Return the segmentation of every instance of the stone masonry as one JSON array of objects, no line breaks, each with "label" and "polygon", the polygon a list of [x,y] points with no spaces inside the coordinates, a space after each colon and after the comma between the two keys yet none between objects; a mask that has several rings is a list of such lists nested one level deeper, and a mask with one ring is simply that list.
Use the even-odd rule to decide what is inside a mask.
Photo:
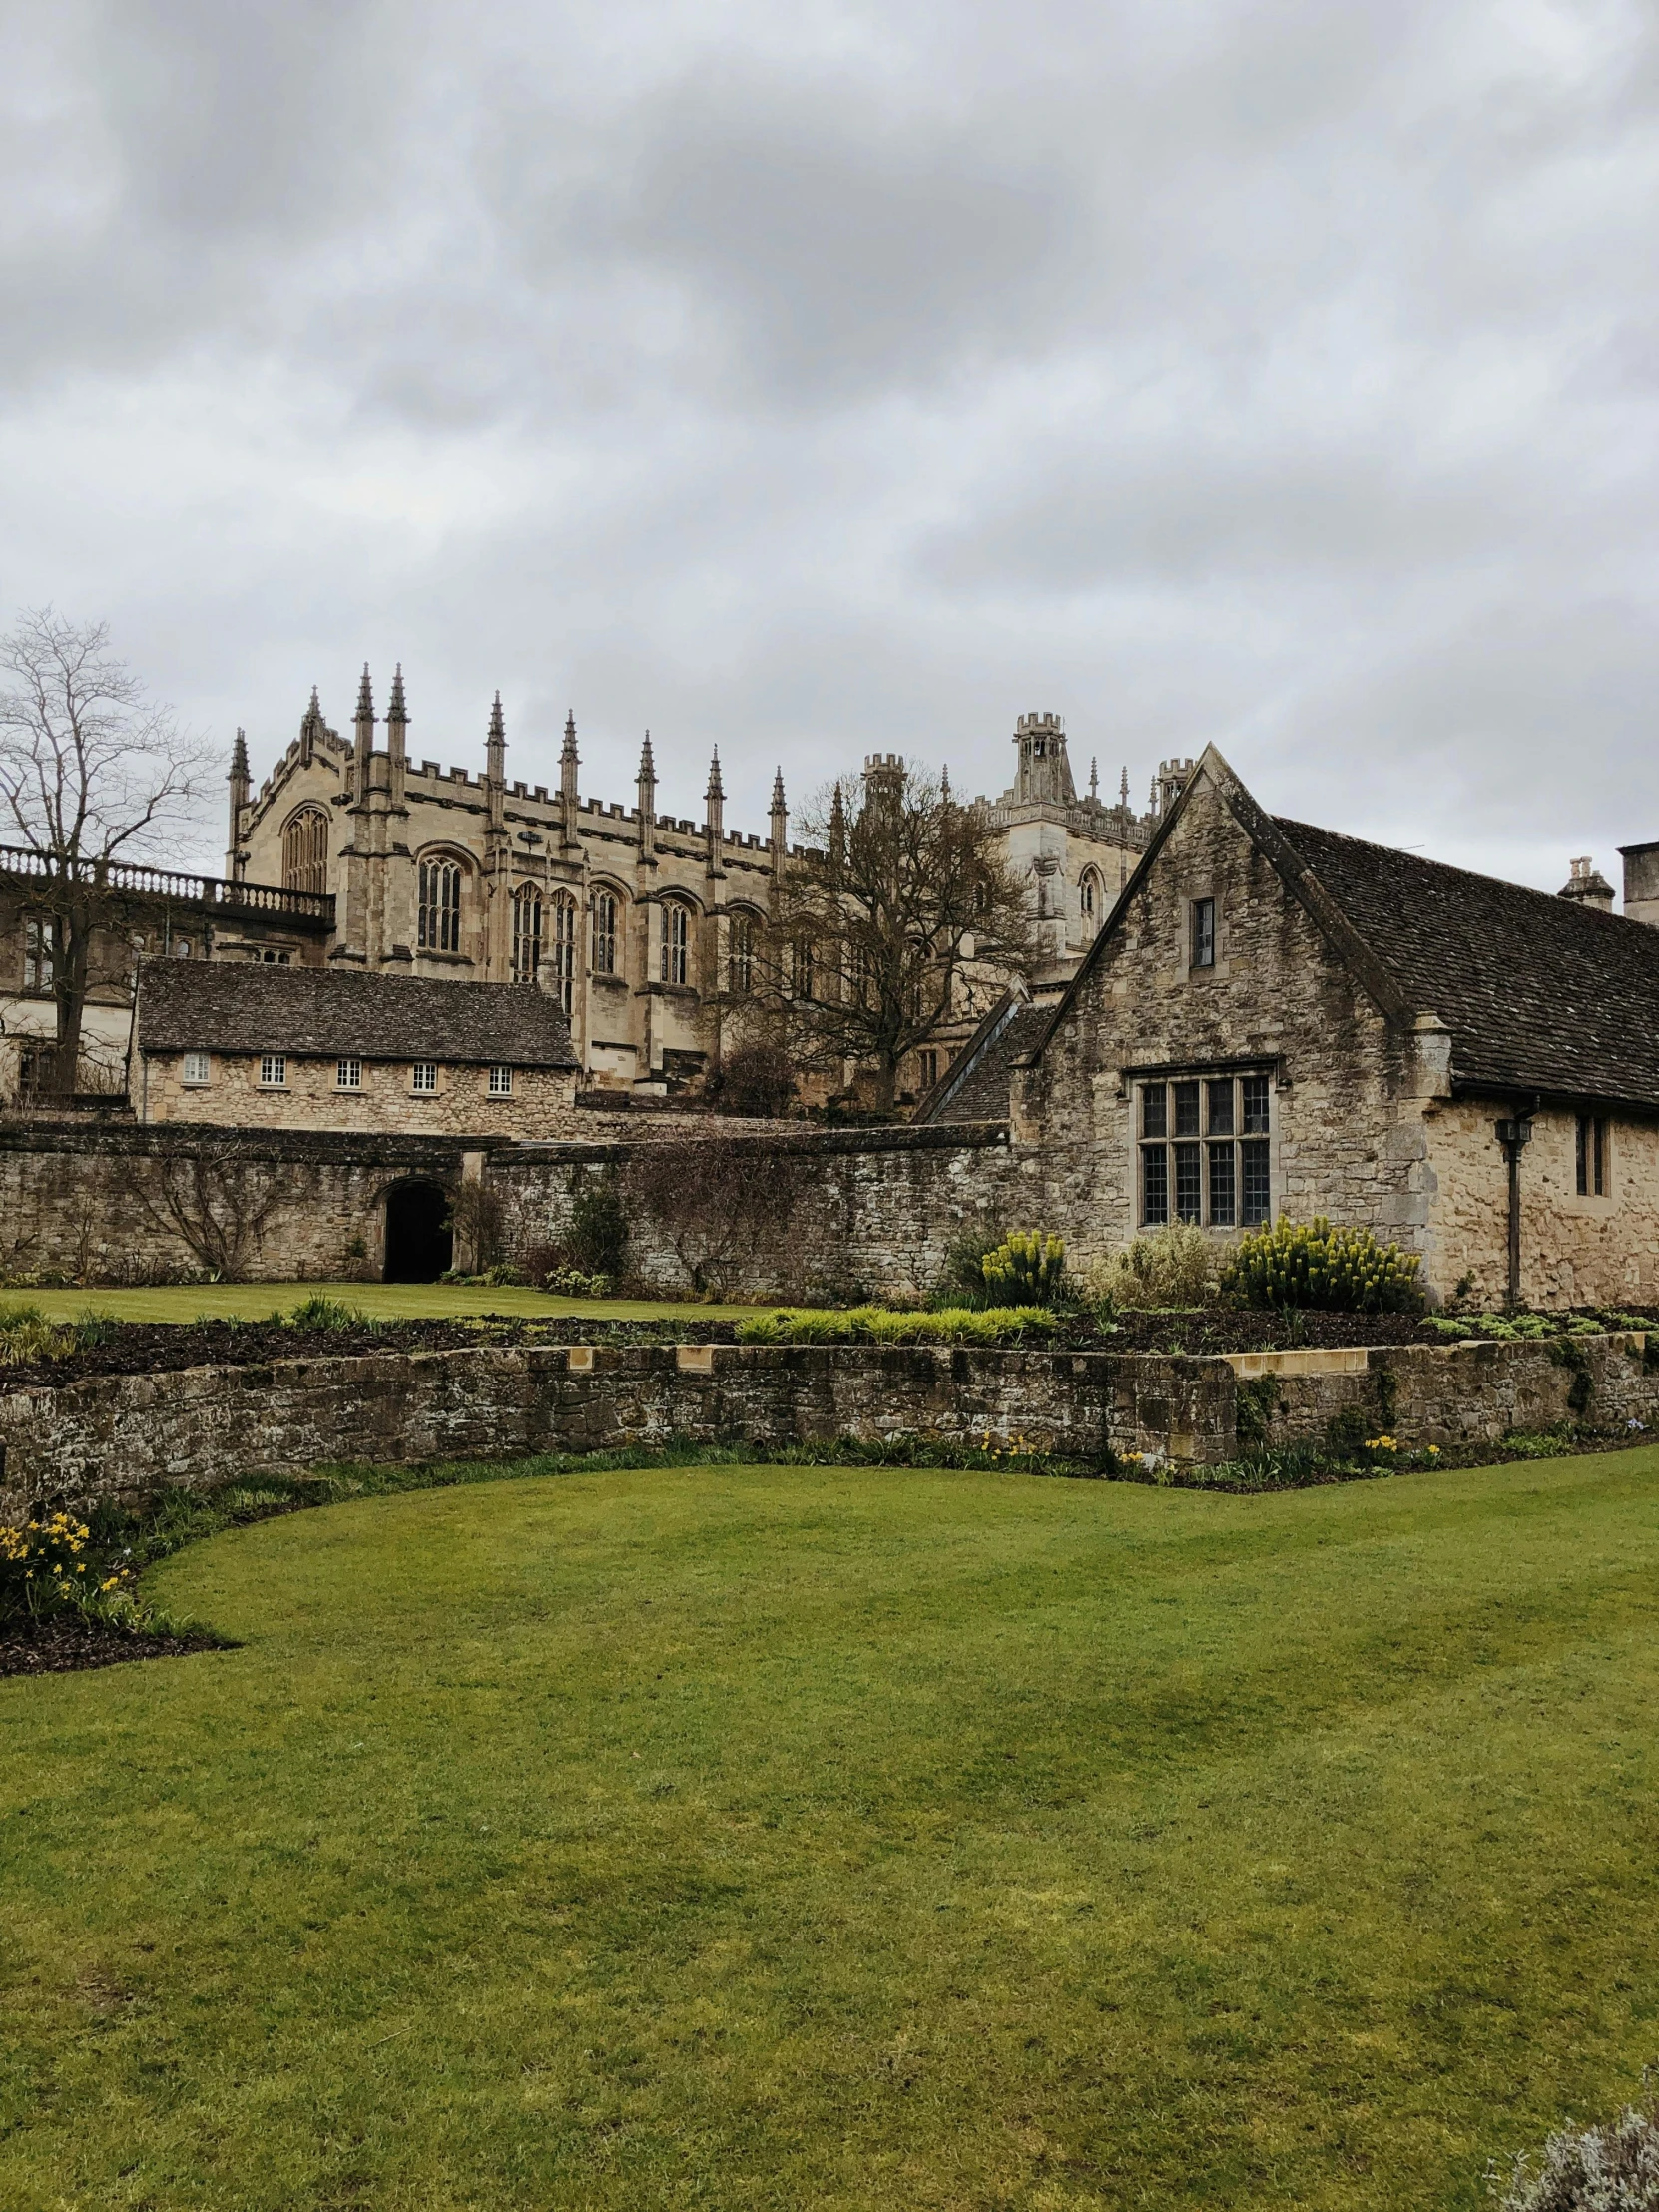
[{"label": "stone masonry", "polygon": [[259,1473],[350,1459],[395,1463],[590,1449],[683,1436],[776,1446],[790,1441],[914,1434],[967,1444],[1040,1448],[1088,1461],[1136,1451],[1160,1461],[1216,1463],[1235,1455],[1244,1440],[1318,1440],[1342,1415],[1408,1445],[1466,1446],[1573,1419],[1614,1437],[1659,1423],[1659,1372],[1641,1333],[1592,1339],[1380,1351],[1241,1355],[1219,1359],[904,1348],[723,1346],[508,1348],[296,1360],[141,1376],[99,1377],[0,1395],[0,1511],[15,1518],[50,1502],[140,1495],[166,1485],[208,1487]]}]

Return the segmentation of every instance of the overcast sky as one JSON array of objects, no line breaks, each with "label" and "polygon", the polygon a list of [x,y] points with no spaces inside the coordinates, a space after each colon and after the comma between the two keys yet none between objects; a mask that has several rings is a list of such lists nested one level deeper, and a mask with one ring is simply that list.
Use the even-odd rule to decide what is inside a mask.
[{"label": "overcast sky", "polygon": [[642,730],[652,728],[664,811],[695,816],[718,741],[734,827],[761,830],[774,763],[800,794],[874,749],[947,762],[960,787],[1002,789],[1018,711],[1062,712],[1078,768],[1143,794],[1157,760],[1216,742],[1271,809],[1558,888],[1569,855],[1658,835],[1659,13],[1651,0],[899,0],[423,3],[419,0],[0,0],[0,627],[25,603],[111,620],[118,650],[218,742],[245,723],[259,773],[293,734],[311,683],[344,728],[365,656],[383,694],[402,659],[418,756],[477,762],[493,689],[507,702],[510,774],[551,783],[566,706],[578,715],[585,792],[629,799]]}]

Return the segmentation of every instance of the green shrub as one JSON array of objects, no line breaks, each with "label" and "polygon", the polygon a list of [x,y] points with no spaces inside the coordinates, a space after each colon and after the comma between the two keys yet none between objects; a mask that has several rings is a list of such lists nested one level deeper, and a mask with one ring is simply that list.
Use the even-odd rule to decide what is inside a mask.
[{"label": "green shrub", "polygon": [[982,1307],[985,1303],[984,1258],[1003,1243],[1006,1233],[1000,1226],[983,1223],[961,1231],[947,1246],[942,1269],[929,1303],[939,1310],[960,1310]]},{"label": "green shrub", "polygon": [[323,1293],[314,1293],[281,1317],[283,1326],[300,1331],[327,1331],[351,1329],[368,1326],[367,1318],[361,1309]]},{"label": "green shrub", "polygon": [[1065,1242],[1054,1234],[1014,1231],[995,1249],[984,1254],[981,1264],[985,1306],[995,1308],[1045,1307],[1054,1304],[1060,1293],[1065,1267]]},{"label": "green shrub", "polygon": [[590,1277],[600,1274],[614,1281],[621,1274],[623,1257],[630,1233],[623,1204],[614,1179],[588,1180],[573,1200],[567,1243],[570,1261],[575,1270]]},{"label": "green shrub", "polygon": [[19,1365],[63,1357],[77,1348],[77,1336],[73,1329],[55,1326],[48,1322],[37,1307],[31,1304],[2,1304],[0,1308],[0,1365]]},{"label": "green shrub", "polygon": [[1214,1301],[1216,1287],[1216,1250],[1197,1224],[1178,1222],[1137,1236],[1127,1247],[1090,1267],[1083,1279],[1086,1298],[1097,1307],[1138,1310],[1201,1307]]},{"label": "green shrub", "polygon": [[1424,1298],[1416,1281],[1420,1260],[1392,1245],[1381,1247],[1371,1230],[1334,1228],[1323,1216],[1310,1223],[1279,1222],[1242,1239],[1222,1277],[1222,1292],[1240,1305],[1345,1312],[1420,1312]]},{"label": "green shrub", "polygon": [[1026,1338],[1050,1336],[1056,1326],[1052,1314],[1040,1308],[957,1309],[923,1313],[900,1313],[874,1307],[846,1309],[783,1309],[745,1319],[737,1328],[738,1342],[752,1344],[906,1344],[995,1345]]}]

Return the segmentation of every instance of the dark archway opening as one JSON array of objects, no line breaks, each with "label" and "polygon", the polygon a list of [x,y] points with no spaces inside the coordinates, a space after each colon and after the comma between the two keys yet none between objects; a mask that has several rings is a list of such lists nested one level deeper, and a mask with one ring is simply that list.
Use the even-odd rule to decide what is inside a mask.
[{"label": "dark archway opening", "polygon": [[450,1195],[438,1184],[427,1182],[411,1182],[394,1187],[386,1196],[384,1281],[391,1282],[434,1282],[452,1266],[453,1238],[449,1223]]}]

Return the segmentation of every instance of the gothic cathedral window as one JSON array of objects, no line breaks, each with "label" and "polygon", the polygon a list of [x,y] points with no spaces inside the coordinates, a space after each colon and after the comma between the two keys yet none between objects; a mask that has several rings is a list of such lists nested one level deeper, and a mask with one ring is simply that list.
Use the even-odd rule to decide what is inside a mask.
[{"label": "gothic cathedral window", "polygon": [[551,960],[555,995],[567,1018],[572,1014],[575,961],[576,900],[569,892],[559,892],[553,897]]},{"label": "gothic cathedral window", "polygon": [[322,811],[314,807],[306,807],[299,810],[284,827],[282,837],[282,879],[284,888],[302,892],[325,893],[327,889],[328,822]]},{"label": "gothic cathedral window", "polygon": [[539,892],[533,884],[520,885],[514,894],[513,909],[512,972],[515,982],[536,982],[542,954],[543,902]]},{"label": "gothic cathedral window", "polygon": [[594,973],[613,976],[617,971],[618,947],[618,901],[615,895],[607,891],[597,891],[592,900],[592,965]]},{"label": "gothic cathedral window", "polygon": [[454,953],[460,950],[461,871],[457,863],[445,859],[420,862],[418,880],[418,948],[423,951]]}]

